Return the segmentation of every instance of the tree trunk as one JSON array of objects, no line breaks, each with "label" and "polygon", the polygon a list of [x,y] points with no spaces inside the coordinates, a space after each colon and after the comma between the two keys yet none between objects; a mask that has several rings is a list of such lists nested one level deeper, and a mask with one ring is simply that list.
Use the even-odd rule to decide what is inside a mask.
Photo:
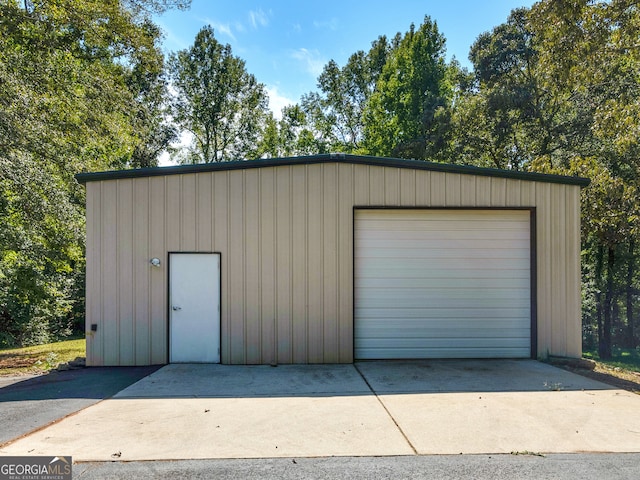
[{"label": "tree trunk", "polygon": [[602,275],[603,265],[604,249],[601,244],[597,247],[595,268],[596,304],[597,336],[598,340],[598,352],[600,352],[602,348],[604,334],[603,333],[603,311],[602,292],[603,288]]},{"label": "tree trunk", "polygon": [[627,327],[627,344],[628,348],[634,349],[636,345],[634,327],[633,302],[633,279],[635,271],[635,241],[632,237],[629,241],[628,250],[628,262],[626,288],[626,305]]},{"label": "tree trunk", "polygon": [[601,359],[607,360],[612,358],[611,330],[612,326],[612,318],[613,288],[615,257],[615,248],[609,245],[607,255],[607,277],[605,297],[604,310],[603,335],[599,347],[599,355]]}]

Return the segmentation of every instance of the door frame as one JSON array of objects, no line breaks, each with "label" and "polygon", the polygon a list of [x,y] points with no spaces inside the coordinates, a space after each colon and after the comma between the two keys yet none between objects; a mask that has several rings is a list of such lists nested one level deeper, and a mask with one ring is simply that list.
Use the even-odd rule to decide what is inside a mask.
[{"label": "door frame", "polygon": [[222,340],[222,314],[223,310],[222,299],[222,253],[218,251],[168,251],[167,254],[166,306],[167,324],[166,328],[167,346],[166,352],[167,352],[166,364],[171,364],[171,254],[197,254],[218,255],[219,259],[218,284],[219,285],[218,292],[219,297],[218,301],[219,309],[219,333],[220,364],[222,364],[223,353]]},{"label": "door frame", "polygon": [[[402,206],[380,205],[353,205],[352,210],[352,229],[351,233],[352,243],[352,333],[355,329],[355,257],[356,253],[355,246],[355,231],[356,213],[360,210],[445,210],[510,211],[529,211],[530,237],[529,242],[530,252],[530,358],[536,360],[538,356],[537,348],[538,344],[537,277],[537,210],[535,206],[519,206],[513,207],[507,206],[503,207],[469,206]],[[355,355],[355,335],[352,335],[352,352],[354,352],[354,361],[356,360]]]}]

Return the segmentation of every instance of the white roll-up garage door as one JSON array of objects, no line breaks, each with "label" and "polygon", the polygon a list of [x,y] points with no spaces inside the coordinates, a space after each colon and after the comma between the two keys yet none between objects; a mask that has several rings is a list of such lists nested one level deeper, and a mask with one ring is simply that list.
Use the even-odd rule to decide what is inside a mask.
[{"label": "white roll-up garage door", "polygon": [[354,345],[356,359],[441,358],[525,358],[531,356],[531,329],[530,212],[525,210],[449,210],[445,209],[413,210],[363,210],[355,210]]}]

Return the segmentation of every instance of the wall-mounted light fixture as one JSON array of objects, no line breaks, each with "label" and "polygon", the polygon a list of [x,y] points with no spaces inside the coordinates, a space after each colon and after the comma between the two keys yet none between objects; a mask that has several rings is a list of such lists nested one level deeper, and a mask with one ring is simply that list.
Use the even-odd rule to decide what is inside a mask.
[{"label": "wall-mounted light fixture", "polygon": [[159,267],[161,263],[159,258],[155,257],[150,260],[150,264],[155,267]]}]

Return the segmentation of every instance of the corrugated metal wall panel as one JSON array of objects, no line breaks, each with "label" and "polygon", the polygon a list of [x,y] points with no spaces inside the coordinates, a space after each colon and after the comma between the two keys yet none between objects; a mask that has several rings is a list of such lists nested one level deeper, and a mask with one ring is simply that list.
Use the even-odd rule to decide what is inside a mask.
[{"label": "corrugated metal wall panel", "polygon": [[196,197],[198,194],[195,174],[182,175],[180,210],[179,216],[180,222],[179,232],[180,234],[180,251],[190,252],[196,250],[196,217],[197,213],[196,204]]},{"label": "corrugated metal wall panel", "polygon": [[564,260],[567,274],[566,279],[567,311],[565,320],[567,331],[567,338],[565,355],[571,357],[580,357],[582,353],[582,331],[581,308],[581,268],[580,264],[581,252],[580,207],[580,195],[577,188],[571,189],[565,188],[565,203],[567,211],[565,226],[566,255]]},{"label": "corrugated metal wall panel", "polygon": [[306,222],[307,226],[306,278],[302,281],[306,283],[307,309],[307,358],[310,363],[323,363],[324,341],[323,335],[325,319],[324,314],[324,301],[323,226],[323,165],[317,164],[307,166],[308,179],[307,186],[308,197]]},{"label": "corrugated metal wall panel", "polygon": [[338,219],[337,246],[338,282],[335,287],[338,297],[338,320],[337,324],[338,338],[338,362],[351,362],[353,358],[353,322],[351,321],[353,314],[353,259],[352,255],[353,249],[353,208],[355,195],[354,184],[354,169],[341,166],[338,168],[337,213]]},{"label": "corrugated metal wall panel", "polygon": [[430,185],[425,185],[424,189],[425,188],[429,189],[430,193],[430,201],[429,205],[433,207],[437,206],[446,207],[446,193],[445,189],[446,185],[446,178],[447,174],[440,172],[430,172]]},{"label": "corrugated metal wall panel", "polygon": [[133,226],[134,230],[133,243],[133,280],[134,286],[133,295],[134,317],[133,315],[135,340],[134,351],[136,364],[151,364],[151,343],[150,304],[149,300],[150,290],[150,275],[149,262],[144,260],[151,258],[149,254],[150,241],[149,234],[149,220],[150,215],[149,204],[149,179],[142,179],[146,181],[138,182],[135,186],[133,204]]},{"label": "corrugated metal wall panel", "polygon": [[[165,215],[163,224],[165,228],[164,233],[166,240],[165,246],[168,252],[175,252],[182,251],[182,247],[181,243],[183,222],[181,218],[182,190],[183,176],[166,177],[165,190],[161,195],[164,201]],[[165,254],[166,261],[168,264],[168,258]]]},{"label": "corrugated metal wall panel", "polygon": [[274,230],[276,251],[275,256],[276,274],[275,287],[276,305],[274,314],[275,318],[276,359],[277,363],[293,363],[293,357],[292,325],[293,319],[293,280],[292,261],[293,247],[292,206],[291,197],[292,193],[291,178],[291,169],[288,167],[275,170],[276,183],[275,188],[276,195],[275,212],[276,217]]},{"label": "corrugated metal wall panel", "polygon": [[400,183],[400,169],[394,168],[384,167],[384,195],[385,199],[384,204],[388,206],[394,206],[400,204],[400,194],[401,190]]},{"label": "corrugated metal wall panel", "polygon": [[213,177],[210,175],[198,175],[196,179],[197,196],[196,201],[195,210],[196,220],[195,224],[196,232],[196,243],[195,250],[202,252],[213,251],[213,241],[214,237],[213,228],[214,217],[213,212],[213,190],[212,185]]},{"label": "corrugated metal wall panel", "polygon": [[[436,172],[426,172],[422,170],[418,172],[416,169],[415,173],[416,177],[415,181],[416,197],[415,206],[420,206],[427,207],[431,205],[431,174]],[[370,205],[367,203],[356,203],[356,205]]]},{"label": "corrugated metal wall panel", "polygon": [[[150,279],[150,294],[149,298],[151,317],[150,321],[151,327],[150,337],[151,347],[151,364],[160,364],[168,362],[167,339],[168,324],[167,319],[167,304],[168,254],[166,228],[166,199],[167,177],[153,177],[149,179],[150,189],[150,213],[148,219],[149,241],[150,247],[147,258],[137,259],[149,269]],[[150,268],[149,259],[156,257],[162,262],[160,267]]]},{"label": "corrugated metal wall panel", "polygon": [[[561,298],[567,298],[566,285],[566,239],[561,235],[552,235],[551,256],[552,275],[554,279],[554,288],[553,295],[557,295]],[[551,185],[551,204],[560,206],[552,216],[551,227],[554,232],[558,232],[565,228],[565,223],[566,207],[564,203],[564,188],[560,186]],[[567,332],[567,326],[566,322],[556,323],[551,323],[551,351],[560,352],[564,356],[566,350]],[[566,318],[566,302],[552,302],[551,309],[551,318]]]},{"label": "corrugated metal wall panel", "polygon": [[400,176],[400,204],[407,206],[416,206],[416,170],[410,170],[404,169],[399,172]]},{"label": "corrugated metal wall panel", "polygon": [[[217,175],[199,175],[199,177],[210,178],[213,191],[211,196],[212,204],[212,243],[210,247],[210,252],[229,252],[231,245],[230,234],[231,230],[230,226],[229,201],[231,190],[229,186],[229,172],[221,172]],[[220,256],[221,280],[221,363],[231,363],[231,293],[228,254]]]},{"label": "corrugated metal wall panel", "polygon": [[134,285],[133,270],[133,187],[132,182],[118,181],[117,208],[117,253],[116,257],[118,281],[118,334],[119,341],[118,362],[127,365],[135,363],[135,340],[133,290]]},{"label": "corrugated metal wall panel", "polygon": [[476,177],[476,197],[474,207],[489,207],[494,206],[491,201],[492,197],[492,189],[493,191],[492,182],[493,178],[489,177]]},{"label": "corrugated metal wall panel", "polygon": [[[87,330],[93,322],[99,325],[96,334],[88,337],[88,362],[92,365],[167,363],[167,251],[221,252],[222,330],[221,354],[223,363],[270,363],[275,357],[280,363],[349,362],[353,360],[353,267],[353,207],[506,207],[537,207],[538,354],[580,354],[579,321],[579,187],[509,179],[352,164],[297,165],[87,183]],[[162,260],[161,268],[150,268],[149,259],[155,256]]]},{"label": "corrugated metal wall panel", "polygon": [[476,177],[467,175],[468,176],[461,176],[460,180],[461,182],[461,194],[460,205],[469,206],[475,206],[477,201],[476,196]]},{"label": "corrugated metal wall panel", "polygon": [[323,303],[322,313],[323,321],[323,330],[321,334],[323,341],[323,348],[322,363],[337,363],[339,359],[339,326],[338,291],[340,283],[338,264],[339,259],[338,250],[338,232],[339,226],[338,221],[338,166],[334,164],[323,164],[322,185],[323,204],[322,209],[322,250],[321,254],[323,271],[322,279]]},{"label": "corrugated metal wall panel", "polygon": [[261,310],[260,314],[261,324],[261,358],[259,363],[268,363],[277,362],[276,311],[276,289],[279,288],[276,270],[276,217],[275,200],[276,194],[275,169],[271,168],[260,169],[260,248],[261,270],[260,274]]},{"label": "corrugated metal wall panel", "polygon": [[461,176],[457,175],[445,174],[445,202],[446,206],[451,207],[457,207],[461,206],[462,193],[461,186]]},{"label": "corrugated metal wall panel", "polygon": [[553,236],[551,201],[551,184],[537,184],[536,189],[536,220],[537,242],[537,276],[538,280],[537,291],[537,310],[538,320],[537,324],[538,336],[538,354],[544,357],[551,353],[552,324],[552,304],[555,279],[553,278],[552,263]]},{"label": "corrugated metal wall panel", "polygon": [[246,260],[244,242],[246,234],[244,204],[245,200],[244,187],[244,178],[245,170],[228,172],[229,179],[228,190],[229,197],[227,206],[229,213],[228,221],[229,225],[229,242],[227,252],[222,252],[222,258],[228,251],[227,273],[222,272],[222,277],[228,276],[228,292],[229,301],[226,307],[229,311],[228,330],[221,333],[229,336],[229,344],[228,361],[233,364],[241,364],[247,362],[245,348],[247,340],[245,332],[246,316],[245,308],[246,298],[245,292]]},{"label": "corrugated metal wall panel", "polygon": [[245,333],[244,346],[246,363],[253,364],[261,363],[262,348],[261,341],[261,277],[262,263],[260,255],[262,240],[260,233],[260,188],[259,177],[262,172],[258,169],[244,171],[244,234],[235,240],[244,245],[244,273]]},{"label": "corrugated metal wall panel", "polygon": [[102,242],[100,266],[102,273],[102,306],[101,315],[106,321],[99,322],[97,334],[102,344],[102,362],[106,365],[120,365],[119,352],[120,345],[119,328],[119,286],[120,280],[117,269],[118,265],[118,239],[117,234],[118,224],[117,209],[118,187],[119,180],[112,182],[104,182],[102,188],[102,202],[103,206],[102,217]]},{"label": "corrugated metal wall panel", "polygon": [[86,360],[88,365],[103,366],[102,332],[98,333],[91,330],[92,323],[98,325],[102,323],[102,287],[101,283],[103,271],[101,267],[102,225],[102,182],[87,183],[86,190],[86,243],[87,247],[86,252],[86,317],[85,321],[86,333]]},{"label": "corrugated metal wall panel", "polygon": [[293,363],[308,363],[309,323],[307,281],[309,252],[308,245],[307,215],[308,195],[307,166],[291,167],[291,186],[292,196],[290,200],[292,207],[292,301],[293,308],[292,315],[292,354]]}]

